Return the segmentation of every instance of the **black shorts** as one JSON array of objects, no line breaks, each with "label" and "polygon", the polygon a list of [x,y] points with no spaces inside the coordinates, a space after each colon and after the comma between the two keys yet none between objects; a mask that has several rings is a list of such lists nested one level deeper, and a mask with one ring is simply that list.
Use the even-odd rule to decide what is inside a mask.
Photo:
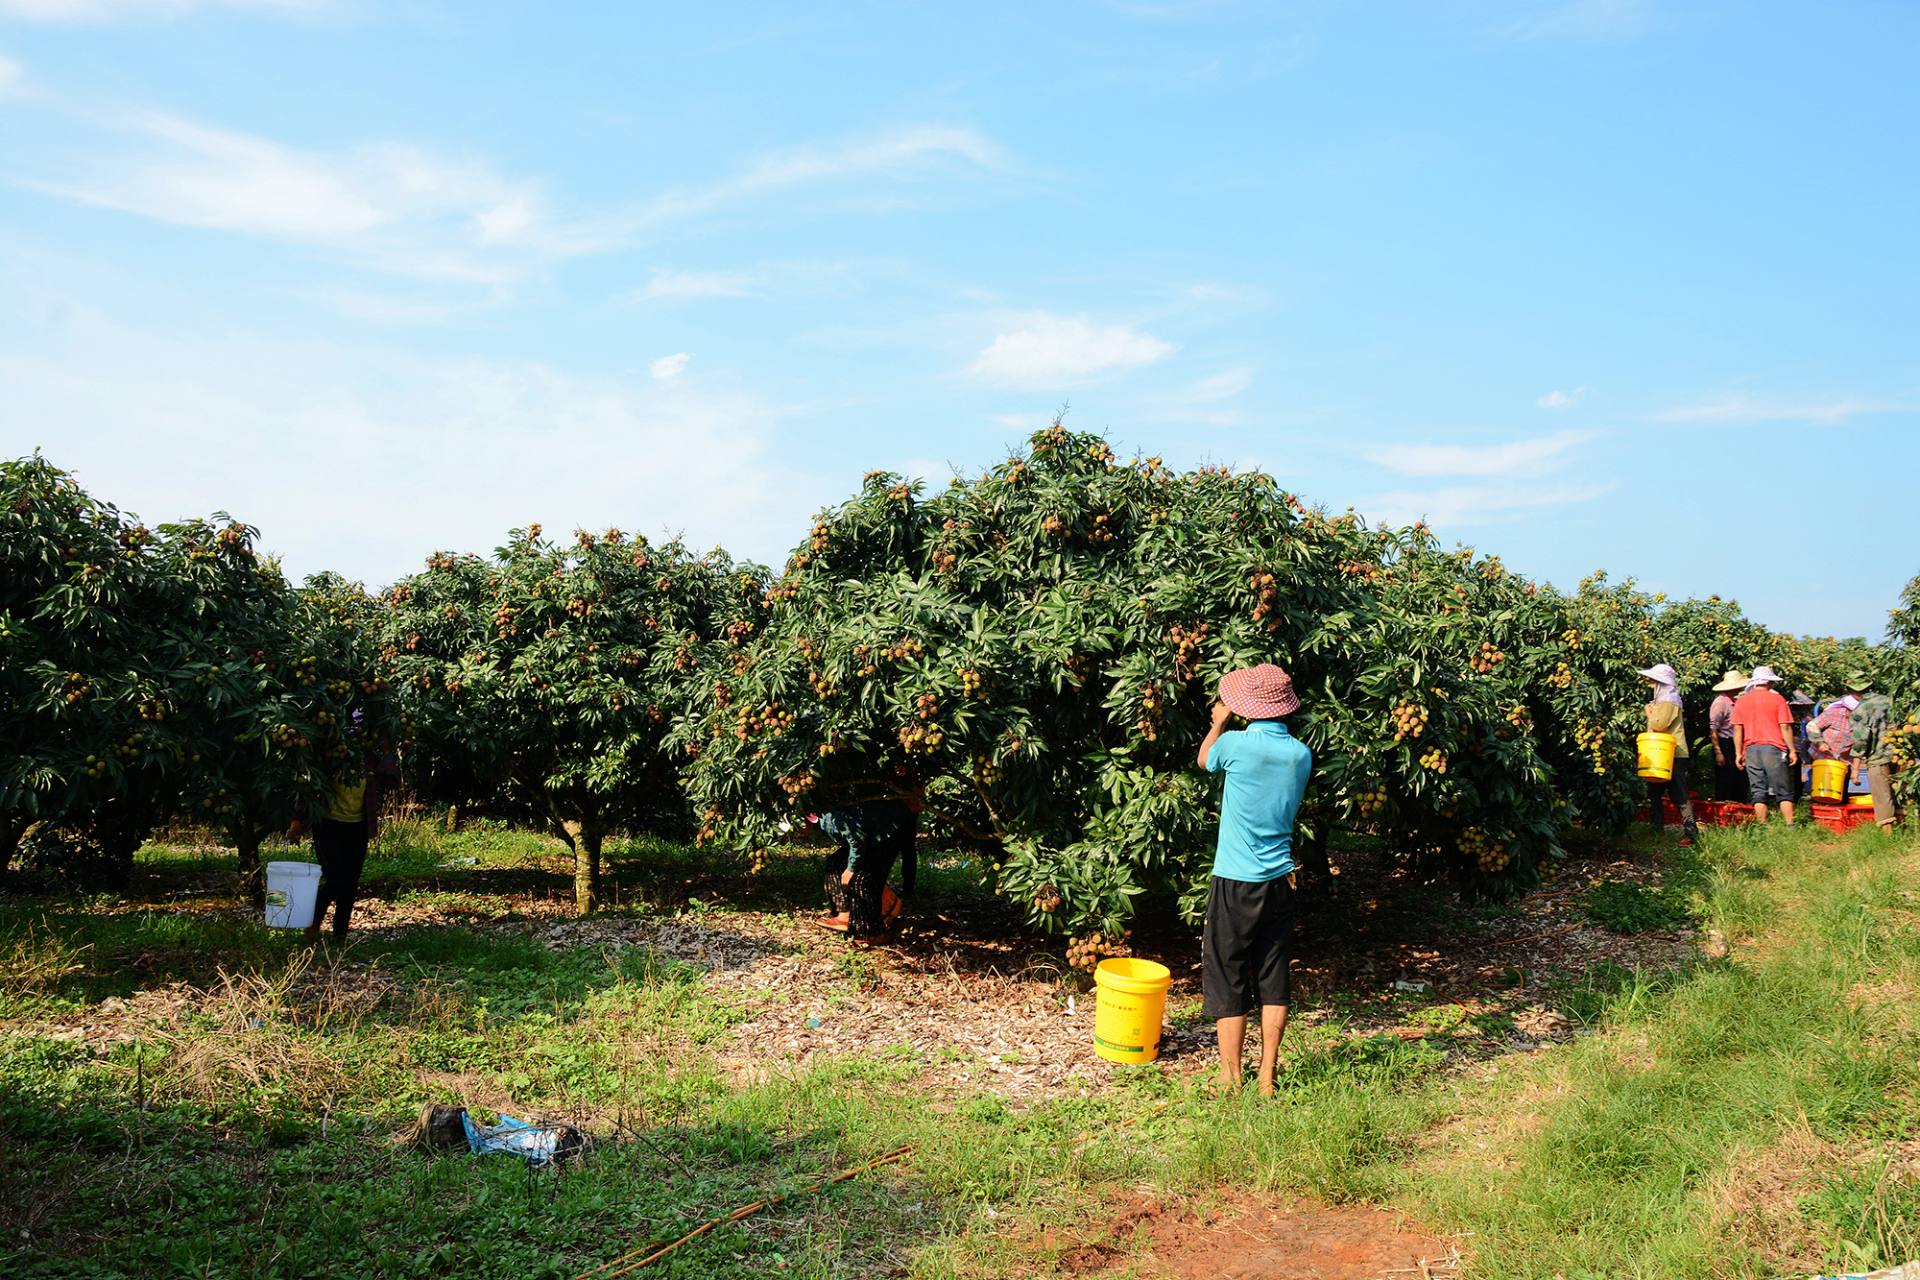
[{"label": "black shorts", "polygon": [[1293,892],[1286,877],[1256,884],[1217,877],[1211,879],[1203,943],[1203,1016],[1214,1019],[1248,1016],[1257,1006],[1290,1004],[1290,947],[1293,924]]}]

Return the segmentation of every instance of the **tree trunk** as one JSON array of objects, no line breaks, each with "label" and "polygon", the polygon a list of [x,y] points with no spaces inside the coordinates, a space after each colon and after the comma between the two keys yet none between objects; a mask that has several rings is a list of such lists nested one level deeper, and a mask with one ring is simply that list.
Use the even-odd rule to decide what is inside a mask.
[{"label": "tree trunk", "polygon": [[242,891],[254,908],[263,908],[265,901],[265,885],[260,853],[261,833],[249,822],[242,820],[231,830],[235,840]]},{"label": "tree trunk", "polygon": [[0,889],[4,888],[8,881],[12,858],[31,823],[24,815],[6,814],[0,816]]},{"label": "tree trunk", "polygon": [[598,907],[602,891],[602,864],[601,859],[604,831],[595,823],[569,820],[564,825],[575,854],[575,887],[577,913],[583,915],[589,914]]},{"label": "tree trunk", "polygon": [[1331,863],[1328,851],[1332,820],[1331,815],[1321,814],[1312,821],[1309,838],[1296,841],[1297,861],[1308,882],[1326,884],[1329,888],[1336,887],[1339,869]]}]

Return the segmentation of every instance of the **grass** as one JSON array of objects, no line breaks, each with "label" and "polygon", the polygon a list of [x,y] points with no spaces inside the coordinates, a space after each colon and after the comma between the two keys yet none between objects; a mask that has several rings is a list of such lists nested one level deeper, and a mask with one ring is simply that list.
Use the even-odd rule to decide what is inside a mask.
[{"label": "grass", "polygon": [[[1584,1031],[1569,1044],[1450,1069],[1438,1040],[1468,1026],[1504,1035],[1513,1019],[1437,1001],[1409,1002],[1408,1023],[1432,1038],[1351,1037],[1330,1023],[1292,1031],[1280,1103],[1210,1098],[1157,1065],[1116,1074],[1116,1089],[1015,1107],[993,1094],[930,1095],[915,1085],[923,1055],[904,1049],[736,1076],[717,1055],[744,1013],[724,980],[634,947],[549,947],[523,931],[480,923],[422,925],[353,944],[338,967],[312,970],[286,941],[218,910],[50,899],[0,908],[0,1082],[0,1268],[7,1276],[441,1274],[560,1276],[907,1142],[913,1159],[711,1233],[648,1274],[687,1276],[902,1274],[941,1280],[1052,1274],[1055,1258],[1036,1242],[1048,1222],[1099,1222],[1135,1188],[1204,1200],[1229,1189],[1388,1204],[1464,1241],[1475,1277],[1762,1276],[1793,1266],[1882,1266],[1915,1253],[1920,1201],[1908,1153],[1917,1128],[1920,841],[1863,830],[1842,841],[1780,828],[1715,832],[1694,852],[1670,852],[1658,883],[1628,895],[1588,890],[1585,909],[1610,928],[1723,930],[1733,954],[1656,973],[1604,966],[1562,980],[1551,997]],[[395,892],[484,922],[507,884],[534,893],[566,851],[544,837],[488,828],[452,833],[422,825],[390,832],[370,865]],[[506,1108],[522,1097],[614,1121],[615,1131],[579,1169],[555,1175],[505,1159],[431,1158],[387,1140],[424,1100]],[[792,909],[814,891],[809,859],[777,860],[772,881],[748,885],[684,851],[621,848],[614,862],[627,910]],[[178,981],[192,990],[145,1021],[143,1037],[98,1051],[51,1035],[112,997],[160,1000]],[[176,884],[209,871],[205,854],[143,853],[148,873]],[[951,861],[924,870],[925,894],[961,902],[979,887]],[[851,952],[841,975],[851,987],[873,979],[866,959]]]},{"label": "grass", "polygon": [[1661,867],[1657,882],[1651,884],[1630,880],[1606,880],[1592,886],[1583,896],[1582,907],[1589,918],[1612,931],[1625,934],[1675,931],[1696,924],[1704,904],[1704,896],[1712,871],[1698,846],[1667,845],[1662,838],[1651,845],[1660,851]]},{"label": "grass", "polygon": [[[1847,993],[1900,967],[1896,938],[1911,949],[1914,934],[1893,915],[1906,904],[1916,859],[1912,843],[1856,839],[1844,845],[1811,842],[1804,834],[1778,831],[1736,835],[1713,850],[1721,862],[1712,885],[1736,888],[1737,908],[1720,913],[1711,889],[1704,907],[1746,943],[1730,963],[1703,962],[1675,976],[1609,975],[1591,1010],[1597,1033],[1520,1071],[1495,1091],[1462,1090],[1463,1133],[1494,1144],[1501,1180],[1468,1175],[1487,1155],[1459,1144],[1406,1179],[1403,1194],[1408,1204],[1457,1229],[1475,1232],[1478,1272],[1487,1276],[1765,1275],[1774,1263],[1754,1243],[1765,1238],[1766,1214],[1802,1212],[1815,1236],[1825,1235],[1823,1261],[1884,1265],[1905,1260],[1913,1221],[1893,1215],[1840,1231],[1842,1215],[1814,1206],[1740,1203],[1725,1194],[1747,1162],[1760,1158],[1797,1123],[1834,1146],[1865,1145],[1920,1121],[1909,1093],[1915,1082],[1913,1035],[1867,1016]],[[1552,1099],[1533,1125],[1514,1125],[1505,1109],[1513,1091]],[[1750,886],[1764,884],[1776,912],[1755,912]]]}]

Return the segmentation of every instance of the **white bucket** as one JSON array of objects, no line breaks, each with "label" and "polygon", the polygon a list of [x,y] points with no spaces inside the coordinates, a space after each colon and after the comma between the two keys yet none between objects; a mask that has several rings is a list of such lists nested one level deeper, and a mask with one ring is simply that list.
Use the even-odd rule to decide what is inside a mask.
[{"label": "white bucket", "polygon": [[304,929],[313,923],[321,870],[317,864],[297,861],[271,861],[266,866],[265,924],[271,928]]}]

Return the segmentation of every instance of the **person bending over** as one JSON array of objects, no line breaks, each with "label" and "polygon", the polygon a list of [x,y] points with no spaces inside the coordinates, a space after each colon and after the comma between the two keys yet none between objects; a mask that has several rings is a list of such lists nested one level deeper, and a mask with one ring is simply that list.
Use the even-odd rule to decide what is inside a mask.
[{"label": "person bending over", "polygon": [[901,866],[903,891],[910,896],[914,892],[917,866],[915,847],[917,819],[911,804],[900,800],[879,800],[835,809],[819,815],[819,827],[839,845],[826,864],[825,888],[834,913],[820,922],[827,928],[844,929],[854,944],[870,945],[885,941],[889,924],[901,908],[888,889],[888,877],[897,860]]}]

